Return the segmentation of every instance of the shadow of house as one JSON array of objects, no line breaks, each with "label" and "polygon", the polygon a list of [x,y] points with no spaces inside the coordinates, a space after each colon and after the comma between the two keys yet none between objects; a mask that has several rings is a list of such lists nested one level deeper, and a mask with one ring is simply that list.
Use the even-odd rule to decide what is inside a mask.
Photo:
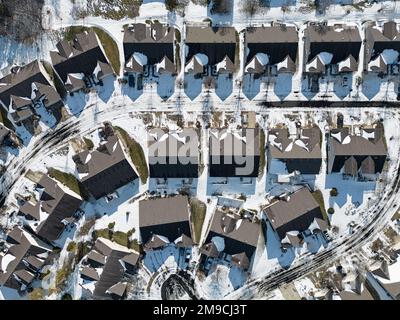
[{"label": "shadow of house", "polygon": [[189,205],[187,196],[174,196],[176,197],[156,198],[139,201],[139,226],[141,238],[145,251],[148,251],[160,249],[171,243],[175,243],[176,247],[191,247],[193,244],[189,216]]},{"label": "shadow of house", "polygon": [[204,263],[207,257],[215,258],[228,255],[231,264],[245,270],[249,269],[254,253],[256,250],[261,230],[260,224],[252,221],[250,218],[242,216],[238,213],[224,212],[218,209],[214,213],[212,219],[204,244],[200,249],[200,253],[205,256],[200,259]]},{"label": "shadow of house", "polygon": [[279,24],[275,25],[258,27],[250,27],[245,30],[245,43],[248,53],[246,57],[245,68],[245,72],[255,74],[277,75],[279,73],[295,73],[297,68],[298,46],[298,33],[295,27],[287,26],[284,24]]},{"label": "shadow of house", "polygon": [[138,262],[140,258],[140,254],[134,250],[123,246],[104,238],[98,238],[95,243],[93,250],[86,256],[85,264],[81,270],[81,276],[84,280],[95,281],[94,289],[92,293],[94,298],[100,300],[121,299],[125,297],[127,288],[126,284],[123,280],[126,273],[134,273],[137,267]]},{"label": "shadow of house", "polygon": [[56,119],[60,121],[61,115],[61,107],[64,106],[62,99],[56,90],[52,81],[49,75],[46,71],[43,65],[38,59],[28,64],[20,67],[14,67],[11,71],[11,73],[0,79],[0,100],[6,110],[10,113],[12,118],[17,125],[24,125],[28,129],[35,125],[39,119],[39,117],[35,109],[43,107],[48,111],[53,114]]},{"label": "shadow of house", "polygon": [[85,188],[97,199],[109,195],[121,187],[138,178],[138,175],[129,157],[125,152],[118,137],[114,134],[109,136],[107,142],[92,152],[86,151],[79,153],[73,157],[79,176],[79,178]]},{"label": "shadow of house", "polygon": [[350,132],[350,128],[346,127],[338,129],[332,129],[328,141],[328,173],[335,172],[341,172],[345,175],[353,177],[358,177],[369,180],[375,180],[378,173],[381,173],[387,157],[387,148],[386,146],[383,127],[379,126],[372,128],[358,128],[360,132],[358,135],[354,132]]},{"label": "shadow of house", "polygon": [[[274,174],[285,174],[297,171],[303,174],[309,174],[314,175],[319,173],[320,171],[322,161],[321,148],[321,138],[322,138],[320,129],[316,126],[309,128],[302,128],[298,126],[294,135],[289,133],[288,128],[274,128],[269,131],[268,136],[268,153],[267,172]],[[275,161],[281,162],[278,165]]]},{"label": "shadow of house", "polygon": [[36,185],[36,191],[38,192],[40,197],[36,203],[26,202],[19,208],[18,216],[19,215],[24,217],[26,227],[33,231],[38,237],[50,243],[58,239],[64,230],[69,220],[73,219],[74,215],[79,208],[83,201],[80,195],[71,190],[67,187],[45,175],[43,175]]},{"label": "shadow of house", "polygon": [[249,178],[258,176],[260,153],[260,142],[259,127],[255,128],[248,128],[236,131],[231,131],[228,129],[211,129],[209,141],[210,148],[209,159],[209,177],[245,177]]},{"label": "shadow of house", "polygon": [[266,206],[263,210],[266,215],[269,222],[273,229],[277,234],[281,242],[281,247],[297,247],[302,245],[303,239],[302,233],[308,230],[312,224],[317,224],[322,232],[328,228],[328,224],[323,220],[324,218],[319,205],[307,188],[304,187],[286,196],[284,196],[277,200]]},{"label": "shadow of house", "polygon": [[24,292],[38,276],[45,263],[48,256],[52,249],[52,248],[37,238],[31,235],[19,227],[14,227],[10,233],[8,233],[6,238],[7,248],[5,252],[0,253],[0,286],[17,290],[20,293]]},{"label": "shadow of house", "polygon": [[397,25],[394,21],[384,22],[382,30],[375,25],[370,24],[366,29],[365,34],[366,39],[365,46],[365,55],[364,72],[370,72],[386,74],[393,73],[393,66],[397,66],[396,72],[398,75],[399,71],[400,36],[400,33],[397,28]]},{"label": "shadow of house", "polygon": [[51,61],[58,76],[64,85],[69,94],[101,83],[106,77],[115,75],[114,71],[111,66],[102,46],[95,32],[93,31],[86,31],[79,34],[70,42],[66,40],[58,42],[56,46],[57,50],[50,52]]},{"label": "shadow of house", "polygon": [[199,148],[199,144],[198,135],[195,129],[191,128],[184,128],[183,130],[174,132],[167,132],[159,128],[149,130],[148,136],[149,160],[150,178],[198,178]]}]

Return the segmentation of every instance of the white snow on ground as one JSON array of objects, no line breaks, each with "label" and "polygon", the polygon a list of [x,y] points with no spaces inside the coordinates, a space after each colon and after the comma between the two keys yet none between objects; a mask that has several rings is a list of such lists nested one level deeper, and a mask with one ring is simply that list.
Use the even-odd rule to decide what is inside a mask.
[{"label": "white snow on ground", "polygon": [[294,285],[296,289],[301,297],[310,298],[310,293],[316,291],[315,285],[313,283],[309,278],[302,278],[302,279],[294,281]]},{"label": "white snow on ground", "polygon": [[246,273],[242,271],[236,267],[230,267],[226,264],[214,264],[211,268],[211,270],[208,275],[205,279],[199,279],[197,276],[195,282],[197,290],[202,293],[209,299],[221,299],[235,289],[242,286],[245,281],[246,281],[247,277]]},{"label": "white snow on ground", "polygon": [[[142,146],[146,154],[145,128],[140,120],[129,114],[135,111],[162,110],[175,110],[175,87],[171,78],[159,79],[156,96],[151,79],[144,83],[144,88],[140,91],[122,86],[116,80],[96,89],[100,92],[86,95],[80,93],[67,98],[67,108],[73,116],[80,120],[79,129],[85,134],[93,131],[94,124],[107,120],[126,129]],[[376,201],[375,191],[382,187],[371,182],[359,182],[352,180],[343,180],[340,174],[331,175],[319,174],[308,182],[324,194],[326,208],[333,207],[336,212],[331,216],[332,224],[339,227],[339,234],[347,234],[349,221],[362,222],[363,217],[358,212],[369,207],[365,200],[369,197]],[[127,231],[137,227],[137,200],[131,199],[147,189],[147,185],[134,183],[118,190],[119,198],[107,203],[103,199],[95,203],[84,204],[86,216],[100,215],[95,228],[106,228],[110,222],[115,222],[115,230]],[[244,183],[239,180],[217,181],[207,178],[206,168],[198,182],[198,194],[202,201],[211,195],[211,204],[207,206],[206,222],[210,219],[215,202],[214,193],[236,195],[246,192],[248,199],[245,206],[258,209],[265,201],[265,196],[278,190],[272,188],[268,175],[264,175],[261,180]],[[388,76],[378,81],[375,74],[367,74],[364,79],[361,92],[351,97],[349,91],[354,83],[353,79],[347,79],[347,86],[344,79],[339,77],[328,77],[320,79],[321,91],[314,99],[322,99],[321,95],[329,93],[333,99],[360,100],[371,99],[396,100],[398,79]],[[324,246],[323,239],[307,237],[304,248],[282,251],[275,233],[267,226],[267,243],[259,246],[254,263],[254,276],[261,276],[287,266],[307,251],[317,252]],[[242,92],[249,93],[242,106],[249,109],[259,111],[256,100],[268,98],[272,101],[291,98],[306,99],[303,95],[292,92],[300,88],[302,65],[293,78],[293,82],[288,81],[289,75],[280,75],[274,79],[250,81],[244,79]],[[216,270],[212,271],[200,287],[211,296],[223,296],[245,281],[243,274],[221,264]],[[327,14],[331,21],[340,21],[344,15],[349,23],[389,15],[398,14],[399,9],[386,1],[369,7],[362,12],[352,11],[346,15],[348,7],[337,5],[329,7]],[[49,39],[37,43],[44,49],[37,52],[0,38],[0,45],[7,64],[31,60],[41,54],[47,59],[48,51],[54,48],[54,41]],[[251,19],[252,24],[260,24],[268,20],[276,19],[287,22],[315,20],[314,14],[301,12],[298,8],[302,6],[300,2],[290,6],[291,14],[285,14],[277,5],[281,3],[277,0],[270,10],[261,12]],[[76,23],[71,15],[72,1],[47,1],[45,9],[51,12],[45,20],[46,28],[55,30],[61,27]],[[134,20],[138,22],[156,18],[162,21],[169,21],[182,29],[184,19],[180,16],[167,13],[163,2],[145,2],[141,8],[141,16]],[[70,149],[64,158],[58,154],[44,149],[39,159],[29,163],[29,167],[43,169],[47,166],[52,166],[68,172],[74,172]],[[202,108],[201,95],[202,82],[185,75],[185,92],[188,97],[182,97],[186,111],[198,111]],[[226,82],[218,83],[217,90],[210,92],[211,100],[215,107],[228,110],[236,106],[235,95]],[[108,31],[122,48],[122,25],[132,21],[126,19],[115,21],[90,16],[85,19],[84,24],[100,26]],[[397,118],[380,114],[384,118],[389,149],[389,158],[396,159],[400,143],[398,137],[399,127]],[[154,253],[147,258],[150,269],[157,270],[164,266],[176,268],[176,253],[172,247],[168,247],[159,254]],[[246,26],[250,21],[239,9],[239,3],[235,1],[232,15],[222,16],[210,15],[214,22],[233,23],[238,30]],[[376,109],[371,108],[367,114],[350,109],[344,112],[345,120],[362,123],[370,117],[377,119]],[[197,6],[190,2],[185,19],[200,22],[208,15],[209,8]],[[268,110],[268,125],[286,122],[285,114],[299,110]],[[19,157],[23,158],[27,149],[44,136],[32,137],[19,128],[18,133],[23,136],[26,148],[21,149]],[[310,112],[299,115],[302,121],[307,117],[313,118],[321,128],[325,128],[324,112]],[[27,182],[20,178],[7,199],[10,203],[16,192],[26,193]],[[54,122],[51,117],[43,113],[42,126],[44,131],[53,126]],[[330,197],[329,192],[332,187],[338,188],[338,197]],[[395,168],[390,164],[387,177],[393,176]],[[4,162],[9,163],[17,155],[10,155]],[[65,244],[71,236],[67,233],[63,239]],[[85,1],[74,1],[79,6],[85,5]],[[163,96],[169,96],[168,101],[163,102]],[[376,13],[384,5],[386,10]],[[326,166],[324,162],[321,172],[325,172]],[[220,75],[220,82],[227,79]],[[248,101],[253,94],[253,102]],[[300,26],[302,33],[305,26]],[[299,50],[304,45],[301,41]]]}]

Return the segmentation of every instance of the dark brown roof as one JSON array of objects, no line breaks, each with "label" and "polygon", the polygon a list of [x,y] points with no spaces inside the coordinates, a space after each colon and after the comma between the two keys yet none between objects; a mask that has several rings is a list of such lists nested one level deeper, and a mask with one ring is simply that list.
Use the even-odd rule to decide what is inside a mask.
[{"label": "dark brown roof", "polygon": [[244,252],[241,253],[232,255],[232,263],[240,268],[244,269],[248,269],[250,264],[249,260],[247,256]]},{"label": "dark brown roof", "polygon": [[298,34],[296,28],[292,26],[280,25],[273,25],[275,26],[250,27],[246,29],[246,43],[270,43],[289,42],[298,43]]},{"label": "dark brown roof", "polygon": [[260,154],[259,142],[259,128],[247,128],[240,130],[235,130],[231,131],[225,128],[223,129],[211,129],[210,136],[210,156],[219,156],[223,155],[228,156],[232,155],[249,156],[256,156]]},{"label": "dark brown roof", "polygon": [[186,31],[186,42],[189,43],[236,43],[236,33],[234,27],[209,27],[187,26]]},{"label": "dark brown roof", "polygon": [[116,135],[114,135],[109,137],[107,142],[95,150],[91,152],[85,151],[78,154],[74,157],[74,159],[78,171],[81,175],[79,180],[83,181],[87,180],[99,174],[103,171],[117,164],[122,161],[126,160],[125,154],[122,148],[121,143]]},{"label": "dark brown roof", "polygon": [[301,135],[297,140],[297,137],[290,137],[288,128],[277,128],[269,130],[269,136],[268,140],[270,153],[272,158],[283,159],[306,159],[313,158],[311,159],[321,158],[321,130],[317,126],[310,128],[301,128]]},{"label": "dark brown roof", "polygon": [[83,276],[92,280],[97,281],[101,278],[100,277],[98,271],[94,268],[86,266],[83,266],[81,270],[81,276]]},{"label": "dark brown roof", "polygon": [[189,221],[189,215],[188,200],[187,196],[183,196],[179,195],[179,196],[163,198],[159,198],[144,200],[139,201],[139,226],[142,227],[172,223],[185,221]]},{"label": "dark brown roof", "polygon": [[263,209],[265,213],[274,229],[276,229],[306,214],[314,209],[319,208],[319,205],[314,198],[310,192],[307,188],[303,187],[290,195],[287,201],[285,200],[281,200],[274,202],[270,205]]},{"label": "dark brown roof", "polygon": [[7,258],[12,258],[7,265],[6,270],[2,270],[0,273],[0,286],[4,286],[16,289],[19,289],[20,285],[13,276],[14,274],[27,284],[33,280],[32,274],[28,271],[27,266],[21,261],[25,258],[35,267],[41,267],[39,262],[43,259],[35,256],[52,250],[51,248],[19,227],[14,227],[12,231],[7,236],[7,240],[11,245],[5,255],[2,256],[1,260],[4,260],[7,255]]},{"label": "dark brown roof", "polygon": [[[33,231],[40,236],[50,241],[56,240],[64,229],[63,219],[74,216],[73,215],[81,205],[82,201],[81,197],[71,190],[46,175],[43,175],[37,184],[37,190],[41,190],[41,197],[36,204],[34,204],[27,202],[24,205],[20,207],[19,214],[30,216],[34,219],[41,222]],[[41,221],[40,211],[46,212],[49,216],[47,218]]]},{"label": "dark brown roof", "polygon": [[153,23],[148,25],[141,23],[135,23],[125,28],[123,43],[145,43],[174,42],[174,29],[166,26],[159,23]]},{"label": "dark brown roof", "polygon": [[247,219],[242,219],[242,218],[225,213],[217,209],[214,213],[211,224],[210,231],[228,238],[244,243],[253,247],[257,247],[257,245],[260,233],[260,224],[254,223]]},{"label": "dark brown roof", "polygon": [[32,104],[33,95],[32,97],[33,90],[32,85],[35,84],[40,93],[45,95],[47,99],[44,103],[46,107],[49,107],[56,103],[62,103],[61,98],[50,82],[51,81],[49,76],[45,70],[42,64],[38,59],[17,69],[13,72],[0,79],[0,99],[6,107],[9,107],[11,99],[13,96],[14,109],[16,109]]},{"label": "dark brown roof", "polygon": [[127,287],[127,283],[125,282],[120,282],[110,287],[106,292],[107,293],[115,295],[121,297],[125,294]]},{"label": "dark brown roof", "polygon": [[94,250],[93,250],[87,255],[88,260],[91,260],[98,263],[102,265],[104,265],[106,261],[106,257],[102,254]]},{"label": "dark brown roof", "polygon": [[[364,155],[368,156],[383,155],[387,155],[387,150],[382,133],[380,128],[368,129],[364,129],[366,132],[375,134],[375,138],[368,139],[361,136],[350,135],[347,128],[343,128],[338,130],[331,130],[331,136],[329,140],[331,147],[333,155],[345,155],[349,156]],[[338,137],[340,133],[340,138],[338,139],[333,136],[334,135]]]}]

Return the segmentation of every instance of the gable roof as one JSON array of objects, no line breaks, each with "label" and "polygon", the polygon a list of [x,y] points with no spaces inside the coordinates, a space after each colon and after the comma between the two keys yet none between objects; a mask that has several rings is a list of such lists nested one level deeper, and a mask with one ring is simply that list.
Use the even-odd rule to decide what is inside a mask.
[{"label": "gable roof", "polygon": [[106,143],[102,145],[92,152],[86,151],[79,153],[73,157],[74,161],[75,161],[80,180],[85,181],[95,176],[121,162],[122,161],[127,161],[127,159],[124,152],[120,141],[117,135],[113,135],[108,138]]},{"label": "gable roof", "polygon": [[348,156],[355,156],[359,155],[364,156],[387,155],[387,148],[385,144],[384,139],[383,133],[381,128],[374,128],[362,129],[364,136],[355,135],[349,134],[349,128],[344,127],[340,129],[332,129],[330,135],[329,142],[331,146],[332,153],[335,155]]},{"label": "gable roof", "polygon": [[14,104],[13,106],[15,110],[22,107],[32,104],[34,89],[36,87],[41,95],[45,94],[47,101],[44,103],[47,108],[54,104],[62,101],[60,96],[50,82],[50,79],[42,64],[39,60],[35,60],[24,66],[14,68],[13,72],[0,79],[0,99],[7,108],[8,108],[12,99]]},{"label": "gable roof", "polygon": [[85,75],[92,75],[99,61],[105,63],[109,63],[102,49],[102,47],[95,32],[91,30],[76,35],[72,41],[63,40],[58,42],[56,46],[57,50],[50,52],[51,61],[56,71],[64,83],[67,81],[68,74],[81,73]]},{"label": "gable roof", "polygon": [[350,54],[358,61],[360,53],[361,43],[361,39],[359,29],[353,26],[341,25],[328,26],[326,25],[317,24],[315,25],[308,25],[305,31],[305,35],[308,39],[309,50],[309,54],[305,61],[309,62],[315,58],[319,53],[326,52],[333,54],[330,64],[336,64],[346,59]]},{"label": "gable roof", "polygon": [[371,26],[371,25],[366,28],[366,41],[365,46],[366,56],[366,62],[374,60],[386,49],[392,49],[400,52],[400,32],[398,31],[396,22],[392,21],[384,22],[383,28],[380,29],[375,26]]},{"label": "gable roof", "polygon": [[174,39],[174,28],[166,26],[160,23],[153,23],[149,24],[139,23],[134,23],[125,28],[123,40],[124,43],[160,43],[164,42],[169,43],[173,43]]},{"label": "gable roof", "polygon": [[139,226],[144,227],[156,225],[160,225],[178,222],[189,221],[188,197],[180,195],[179,196],[163,198],[158,198],[143,200],[139,201]]},{"label": "gable roof", "polygon": [[236,43],[236,33],[234,27],[212,27],[208,26],[204,27],[200,26],[187,26],[186,29],[186,40],[185,38],[186,43]]},{"label": "gable roof", "polygon": [[0,253],[0,286],[4,286],[16,289],[19,289],[19,284],[13,276],[14,274],[21,280],[27,284],[33,280],[32,273],[26,268],[28,268],[22,261],[26,256],[32,264],[40,266],[33,262],[33,257],[47,252],[51,251],[51,248],[19,227],[14,227],[7,237],[6,241],[11,244],[8,250],[4,255]]},{"label": "gable roof", "polygon": [[275,230],[283,226],[288,224],[296,219],[300,218],[313,210],[321,208],[314,198],[309,190],[305,186],[290,195],[287,200],[279,200],[272,203],[263,209],[266,215],[267,215],[268,219]]},{"label": "gable roof", "polygon": [[212,219],[210,229],[209,231],[215,233],[224,237],[232,239],[246,244],[252,247],[257,247],[259,237],[260,233],[260,226],[258,223],[254,223],[248,219],[239,217],[230,213],[226,213],[222,211],[217,209],[214,213]]},{"label": "gable roof", "polygon": [[[66,218],[74,216],[73,215],[80,206],[82,202],[82,198],[77,194],[65,186],[46,175],[43,174],[36,187],[40,194],[40,198],[36,204],[28,202],[21,206],[19,212],[20,214],[30,216],[40,223],[36,226],[30,224],[31,229],[38,235],[50,241],[56,240],[64,229],[64,225],[62,221]],[[48,214],[43,220],[43,213]]]},{"label": "gable roof", "polygon": [[217,128],[210,130],[210,152],[210,156],[229,156],[233,155],[248,156],[258,156],[260,151],[259,144],[259,127],[255,128],[246,128],[239,130],[232,130],[224,128],[221,129]]},{"label": "gable roof", "polygon": [[321,130],[316,126],[309,128],[300,128],[300,137],[290,137],[288,128],[274,128],[269,131],[268,136],[268,143],[271,157],[279,159],[294,159],[321,158]]}]

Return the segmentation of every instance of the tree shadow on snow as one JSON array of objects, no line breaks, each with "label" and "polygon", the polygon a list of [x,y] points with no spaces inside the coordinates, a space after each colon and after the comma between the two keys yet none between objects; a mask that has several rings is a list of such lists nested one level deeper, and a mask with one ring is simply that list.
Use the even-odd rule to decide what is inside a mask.
[{"label": "tree shadow on snow", "polygon": [[224,0],[220,1],[210,1],[210,2],[207,8],[207,16],[213,21],[213,25],[231,25],[233,21],[233,0]]}]

